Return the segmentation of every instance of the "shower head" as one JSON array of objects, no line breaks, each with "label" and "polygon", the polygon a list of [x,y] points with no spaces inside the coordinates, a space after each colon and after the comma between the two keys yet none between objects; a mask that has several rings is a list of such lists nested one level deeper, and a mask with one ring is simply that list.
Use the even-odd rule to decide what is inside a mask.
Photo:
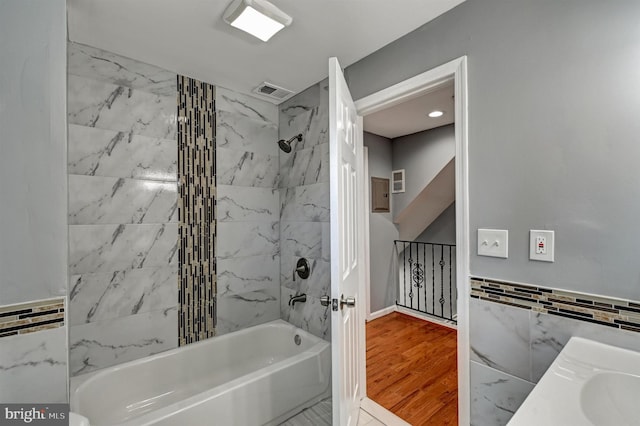
[{"label": "shower head", "polygon": [[290,153],[292,149],[291,147],[291,143],[288,141],[283,140],[285,139],[281,139],[278,143],[280,149],[286,153]]},{"label": "shower head", "polygon": [[299,134],[295,136],[287,140],[282,139],[278,141],[278,146],[279,144],[280,149],[286,153],[290,153],[292,149],[291,144],[296,138],[298,141],[302,141],[303,134]]}]

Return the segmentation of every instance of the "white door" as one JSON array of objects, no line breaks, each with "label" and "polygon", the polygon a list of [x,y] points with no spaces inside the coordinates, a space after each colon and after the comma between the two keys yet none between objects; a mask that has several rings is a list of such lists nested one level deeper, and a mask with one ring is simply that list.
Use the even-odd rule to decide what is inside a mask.
[{"label": "white door", "polygon": [[329,58],[330,173],[331,243],[332,341],[332,361],[333,425],[338,426],[353,426],[357,424],[362,390],[360,363],[361,357],[359,351],[364,350],[364,336],[359,336],[365,329],[360,327],[361,311],[365,305],[360,297],[360,290],[363,286],[363,242],[362,221],[358,219],[364,204],[362,166],[362,118],[358,116],[337,58]]}]

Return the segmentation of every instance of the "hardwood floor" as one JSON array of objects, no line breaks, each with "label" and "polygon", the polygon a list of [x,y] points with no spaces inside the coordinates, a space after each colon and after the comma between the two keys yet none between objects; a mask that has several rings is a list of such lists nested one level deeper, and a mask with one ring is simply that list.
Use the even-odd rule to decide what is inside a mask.
[{"label": "hardwood floor", "polygon": [[367,396],[414,426],[429,425],[457,425],[457,354],[456,331],[452,329],[395,312],[389,315],[371,321],[366,324],[367,366]]}]

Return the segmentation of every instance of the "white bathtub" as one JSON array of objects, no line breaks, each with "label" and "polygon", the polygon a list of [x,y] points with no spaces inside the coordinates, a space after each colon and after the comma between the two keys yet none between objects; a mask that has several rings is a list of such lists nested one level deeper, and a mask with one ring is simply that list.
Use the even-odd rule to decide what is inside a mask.
[{"label": "white bathtub", "polygon": [[[324,398],[330,394],[331,361],[330,344],[282,320],[271,322],[102,370],[95,374],[88,374],[86,379],[80,376],[72,381],[71,410],[89,418],[92,426],[120,425],[124,426],[159,425],[197,426],[202,425],[275,425]],[[302,339],[299,346],[293,341],[296,335]]]}]

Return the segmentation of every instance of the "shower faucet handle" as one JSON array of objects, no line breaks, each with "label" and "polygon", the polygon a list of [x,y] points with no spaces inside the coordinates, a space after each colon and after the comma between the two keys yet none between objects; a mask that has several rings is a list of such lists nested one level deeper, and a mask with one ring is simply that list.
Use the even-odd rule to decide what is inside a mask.
[{"label": "shower faucet handle", "polygon": [[296,266],[293,272],[293,280],[295,283],[295,275],[297,274],[300,278],[305,279],[309,278],[310,272],[310,266],[309,261],[305,258],[300,258],[297,262]]}]

